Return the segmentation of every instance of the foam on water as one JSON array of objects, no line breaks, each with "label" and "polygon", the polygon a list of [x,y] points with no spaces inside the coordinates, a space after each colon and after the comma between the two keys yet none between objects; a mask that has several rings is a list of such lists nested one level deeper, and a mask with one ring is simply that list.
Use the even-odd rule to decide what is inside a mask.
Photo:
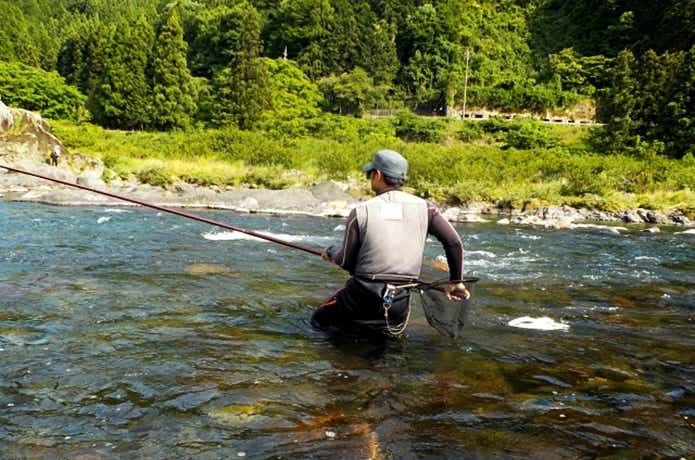
[{"label": "foam on water", "polygon": [[535,235],[519,234],[519,237],[523,239],[534,240],[540,240],[542,237],[539,235]]},{"label": "foam on water", "polygon": [[557,330],[561,330],[565,331],[569,330],[569,325],[561,322],[557,322],[551,318],[547,317],[541,317],[535,318],[527,316],[514,319],[508,322],[508,326],[526,329],[543,330],[548,331]]},{"label": "foam on water", "polygon": [[636,259],[634,260],[651,260],[657,262],[661,261],[657,257],[643,256],[638,256],[634,258]]},{"label": "foam on water", "polygon": [[[245,240],[259,242],[269,243],[271,242],[251,235],[240,232],[227,231],[223,232],[208,232],[202,234],[203,238],[214,241],[224,241]],[[323,237],[311,235],[297,235],[266,232],[260,231],[256,233],[289,242],[310,241],[332,240],[335,238],[329,237]]]},{"label": "foam on water", "polygon": [[112,218],[110,217],[99,217],[97,220],[97,224],[101,224],[107,222]]},{"label": "foam on water", "polygon": [[481,250],[477,250],[473,251],[466,251],[466,255],[470,256],[477,255],[484,257],[491,258],[497,258],[496,254],[493,253],[489,251]]},{"label": "foam on water", "polygon": [[112,213],[116,214],[125,213],[131,213],[134,211],[129,210],[114,208],[106,208],[101,212],[108,213]]}]

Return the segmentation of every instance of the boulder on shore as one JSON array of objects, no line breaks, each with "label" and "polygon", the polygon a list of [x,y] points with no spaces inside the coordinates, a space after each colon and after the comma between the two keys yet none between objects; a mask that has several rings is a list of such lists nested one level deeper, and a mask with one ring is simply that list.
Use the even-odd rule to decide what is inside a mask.
[{"label": "boulder on shore", "polygon": [[0,132],[9,130],[13,128],[14,124],[14,118],[12,113],[8,107],[0,99]]}]

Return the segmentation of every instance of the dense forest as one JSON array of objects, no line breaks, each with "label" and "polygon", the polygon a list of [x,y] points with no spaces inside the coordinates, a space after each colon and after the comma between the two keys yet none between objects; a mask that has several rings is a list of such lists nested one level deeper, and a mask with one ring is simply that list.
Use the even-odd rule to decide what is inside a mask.
[{"label": "dense forest", "polygon": [[242,129],[267,129],[280,126],[308,129],[297,120],[311,120],[324,113],[359,116],[372,109],[407,109],[426,114],[442,114],[463,104],[507,111],[546,112],[568,110],[580,103],[596,104],[597,119],[605,124],[593,141],[603,152],[650,152],[678,158],[695,151],[695,0],[578,0],[571,2],[552,0],[179,0],[172,2],[153,0],[0,0],[0,96],[5,103],[42,111],[48,117],[92,121],[104,127],[163,131],[201,127],[233,125]]}]

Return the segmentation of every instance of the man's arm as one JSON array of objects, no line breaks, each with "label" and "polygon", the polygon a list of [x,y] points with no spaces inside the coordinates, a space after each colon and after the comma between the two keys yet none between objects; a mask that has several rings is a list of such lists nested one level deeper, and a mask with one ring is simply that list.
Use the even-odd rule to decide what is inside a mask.
[{"label": "man's arm", "polygon": [[359,228],[357,220],[356,211],[353,209],[349,215],[347,221],[342,244],[340,247],[332,246],[328,247],[322,255],[323,258],[333,262],[352,274],[356,265],[360,244]]},{"label": "man's arm", "polygon": [[458,234],[451,224],[442,216],[438,208],[433,204],[428,201],[428,233],[434,236],[442,245],[445,251],[450,274],[450,280],[461,280],[463,276],[463,266],[464,250],[462,242]]},{"label": "man's arm", "polygon": [[[459,235],[453,227],[441,214],[438,208],[432,203],[428,202],[428,233],[434,236],[441,243],[444,248],[449,268],[450,281],[458,281],[463,279],[463,266],[464,250],[462,242]],[[465,286],[462,282],[449,284],[446,288],[448,297],[452,300],[466,300],[470,298],[470,294]]]}]

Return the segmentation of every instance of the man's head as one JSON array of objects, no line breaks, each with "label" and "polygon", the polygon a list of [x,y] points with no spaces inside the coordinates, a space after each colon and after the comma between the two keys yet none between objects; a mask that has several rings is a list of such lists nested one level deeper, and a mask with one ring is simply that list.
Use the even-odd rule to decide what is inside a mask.
[{"label": "man's head", "polygon": [[406,159],[397,152],[390,150],[380,150],[375,155],[372,161],[363,166],[363,170],[371,180],[374,171],[381,172],[374,177],[382,178],[385,184],[390,187],[403,185],[407,178],[408,163]]}]

